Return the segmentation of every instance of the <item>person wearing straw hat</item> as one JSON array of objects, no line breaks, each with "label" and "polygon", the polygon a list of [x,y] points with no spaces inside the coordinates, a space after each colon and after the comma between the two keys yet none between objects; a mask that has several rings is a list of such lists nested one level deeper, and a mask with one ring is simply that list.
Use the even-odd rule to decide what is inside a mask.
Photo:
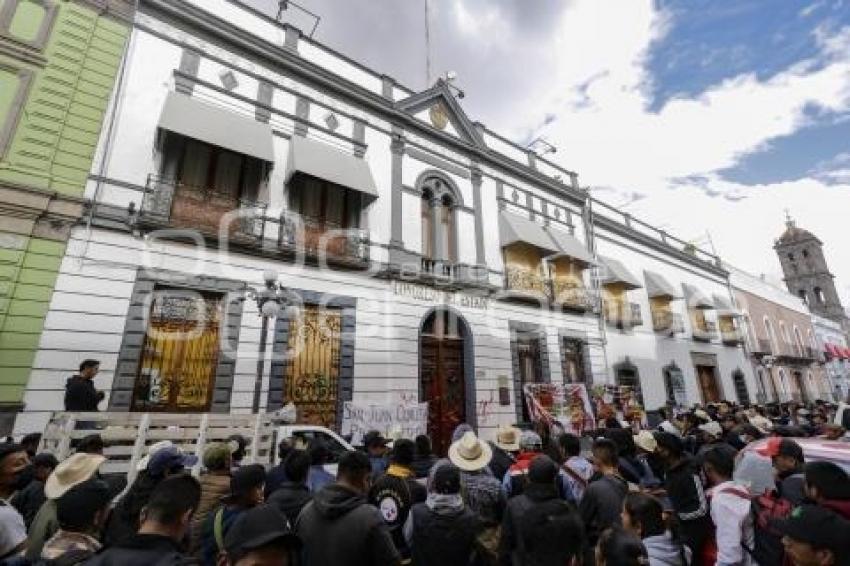
[{"label": "person wearing straw hat", "polygon": [[489,468],[495,478],[503,478],[510,468],[515,462],[515,455],[520,451],[519,442],[521,431],[517,428],[510,425],[501,425],[497,430],[495,442],[489,442],[493,455]]},{"label": "person wearing straw hat", "polygon": [[102,455],[83,453],[78,452],[59,463],[46,481],[44,491],[47,499],[34,518],[29,530],[26,556],[29,561],[34,563],[41,555],[45,542],[59,530],[56,501],[70,489],[96,476],[98,469],[107,459]]},{"label": "person wearing straw hat", "polygon": [[505,499],[499,481],[488,473],[487,467],[492,457],[492,451],[490,446],[478,438],[474,432],[468,431],[458,440],[453,442],[449,449],[448,456],[450,461],[461,470],[461,479],[463,487],[463,494],[467,505],[480,516],[485,523],[500,522],[505,503]]}]

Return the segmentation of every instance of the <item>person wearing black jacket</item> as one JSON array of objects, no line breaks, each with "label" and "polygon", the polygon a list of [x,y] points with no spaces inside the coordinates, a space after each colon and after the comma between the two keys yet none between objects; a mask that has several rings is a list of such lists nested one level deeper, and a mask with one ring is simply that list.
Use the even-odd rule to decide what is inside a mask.
[{"label": "person wearing black jacket", "polygon": [[164,479],[154,490],[143,512],[140,526],[138,532],[129,538],[101,551],[87,562],[87,566],[146,566],[158,564],[170,564],[189,563],[189,559],[181,552],[181,543],[187,535],[192,516],[200,501],[201,489],[197,480],[188,474],[182,474]]},{"label": "person wearing black jacket", "polygon": [[695,560],[694,566],[699,566],[699,559],[712,527],[708,503],[700,476],[698,466],[691,457],[684,454],[683,441],[677,436],[663,432],[656,435],[658,453],[664,462],[666,470],[665,489],[677,520],[682,541],[691,549]]},{"label": "person wearing black jacket", "polygon": [[414,504],[426,501],[427,492],[424,486],[417,482],[411,466],[413,462],[415,449],[414,443],[408,439],[401,439],[394,442],[390,459],[390,465],[385,473],[376,480],[369,492],[368,498],[370,503],[378,508],[389,528],[394,542],[402,557],[406,559],[410,557],[410,552],[403,534],[403,528],[411,508]]},{"label": "person wearing black jacket", "polygon": [[98,403],[106,397],[102,391],[97,391],[94,386],[93,380],[99,370],[100,361],[88,359],[82,362],[79,367],[79,373],[69,378],[66,383],[64,402],[66,411],[85,412],[93,412],[98,411]]},{"label": "person wearing black jacket", "polygon": [[432,445],[430,439],[427,435],[418,435],[415,440],[415,455],[411,466],[417,479],[427,478],[433,466],[437,461],[436,457],[432,452]]},{"label": "person wearing black jacket", "polygon": [[365,497],[372,468],[369,457],[361,452],[348,452],[340,459],[336,483],[327,485],[318,491],[300,514],[296,527],[298,536],[303,543],[302,566],[334,566],[342,564],[349,566],[397,566],[402,562],[381,514],[374,506],[368,504]]},{"label": "person wearing black jacket", "polygon": [[529,463],[528,484],[522,493],[508,501],[502,525],[499,559],[500,566],[520,566],[560,564],[567,564],[572,558],[581,556],[583,541],[581,521],[573,506],[561,498],[558,490],[559,466],[546,455],[538,455]]},{"label": "person wearing black jacket", "polygon": [[292,450],[284,463],[284,471],[286,479],[279,486],[268,498],[267,503],[276,508],[288,519],[291,525],[295,524],[300,513],[311,499],[311,493],[307,485],[307,478],[310,467],[311,459],[308,453],[303,450]]},{"label": "person wearing black jacket", "polygon": [[618,460],[616,444],[612,440],[606,439],[599,439],[594,442],[592,450],[594,463],[597,473],[588,485],[579,504],[579,512],[585,527],[590,550],[594,548],[602,532],[610,527],[619,525],[624,499],[629,490],[627,482],[618,474]]}]

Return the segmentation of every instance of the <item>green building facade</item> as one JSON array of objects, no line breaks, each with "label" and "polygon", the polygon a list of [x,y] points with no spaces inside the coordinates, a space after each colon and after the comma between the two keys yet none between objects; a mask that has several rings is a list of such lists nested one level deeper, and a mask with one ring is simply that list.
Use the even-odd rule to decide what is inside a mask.
[{"label": "green building facade", "polygon": [[106,111],[131,30],[132,4],[129,0],[0,0],[0,436],[10,433],[17,413],[23,408],[24,395],[49,304],[72,224],[79,221],[85,210],[84,191]]}]

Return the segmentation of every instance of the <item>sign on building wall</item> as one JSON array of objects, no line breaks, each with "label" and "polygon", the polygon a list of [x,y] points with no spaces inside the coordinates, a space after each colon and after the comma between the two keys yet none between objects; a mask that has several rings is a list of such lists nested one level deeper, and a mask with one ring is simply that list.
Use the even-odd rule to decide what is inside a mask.
[{"label": "sign on building wall", "polygon": [[489,307],[489,299],[486,297],[460,292],[447,291],[410,283],[398,281],[393,281],[392,286],[393,294],[399,296],[403,296],[428,302],[437,305],[444,305],[455,306],[485,310]]},{"label": "sign on building wall", "polygon": [[428,409],[428,403],[413,403],[369,404],[350,402],[344,402],[342,426],[341,431],[343,435],[351,435],[351,443],[356,446],[362,444],[362,438],[368,431],[376,430],[382,433],[386,438],[405,438],[412,439],[419,435],[427,434]]}]

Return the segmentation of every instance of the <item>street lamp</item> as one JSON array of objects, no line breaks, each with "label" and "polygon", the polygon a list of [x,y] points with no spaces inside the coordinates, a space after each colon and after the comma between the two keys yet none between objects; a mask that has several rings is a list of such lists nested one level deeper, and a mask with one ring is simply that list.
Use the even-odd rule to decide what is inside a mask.
[{"label": "street lamp", "polygon": [[258,351],[258,355],[252,411],[255,414],[259,412],[261,399],[261,393],[269,320],[278,316],[285,301],[284,293],[284,287],[277,282],[278,274],[273,270],[266,270],[263,274],[265,288],[259,290],[252,288],[248,288],[248,296],[254,299],[257,305],[259,315],[262,319],[261,332]]}]

